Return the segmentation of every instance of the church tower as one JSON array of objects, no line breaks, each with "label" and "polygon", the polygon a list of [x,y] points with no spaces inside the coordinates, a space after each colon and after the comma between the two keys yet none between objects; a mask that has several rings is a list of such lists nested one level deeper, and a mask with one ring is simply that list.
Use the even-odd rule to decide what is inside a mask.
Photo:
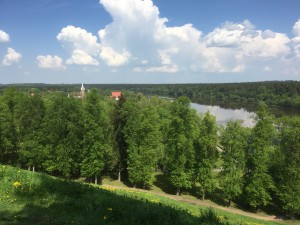
[{"label": "church tower", "polygon": [[80,94],[81,98],[83,99],[85,96],[85,88],[83,84],[82,82],[82,84]]}]

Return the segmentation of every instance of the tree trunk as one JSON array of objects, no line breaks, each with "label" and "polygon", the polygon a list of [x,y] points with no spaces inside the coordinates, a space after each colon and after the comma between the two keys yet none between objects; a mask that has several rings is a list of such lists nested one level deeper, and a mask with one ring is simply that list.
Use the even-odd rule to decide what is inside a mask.
[{"label": "tree trunk", "polygon": [[118,181],[121,182],[121,165],[119,165],[118,176]]},{"label": "tree trunk", "polygon": [[35,166],[33,164],[32,171],[35,172]]},{"label": "tree trunk", "polygon": [[145,181],[143,184],[143,189],[147,188],[146,187]]},{"label": "tree trunk", "polygon": [[95,176],[95,184],[97,184],[98,183],[97,176],[96,174]]},{"label": "tree trunk", "polygon": [[179,196],[180,194],[180,187],[177,187],[177,190],[176,195]]},{"label": "tree trunk", "polygon": [[230,198],[228,202],[228,207],[231,207],[232,200]]},{"label": "tree trunk", "polygon": [[205,191],[203,191],[202,194],[202,200],[205,200]]},{"label": "tree trunk", "polygon": [[31,166],[28,166],[28,171],[31,171]]}]

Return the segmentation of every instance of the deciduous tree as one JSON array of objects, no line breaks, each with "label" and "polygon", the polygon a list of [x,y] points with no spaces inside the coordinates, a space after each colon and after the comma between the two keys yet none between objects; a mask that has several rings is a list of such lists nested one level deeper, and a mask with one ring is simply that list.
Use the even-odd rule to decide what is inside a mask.
[{"label": "deciduous tree", "polygon": [[197,126],[196,125],[196,113],[190,107],[190,100],[186,97],[180,97],[172,103],[171,108],[171,113],[172,117],[168,133],[169,140],[167,146],[166,152],[167,158],[167,163],[168,167],[167,172],[170,180],[172,184],[177,190],[177,195],[179,195],[182,188],[191,188],[193,181],[193,171],[195,159],[194,146],[194,141],[195,139]]},{"label": "deciduous tree", "polygon": [[257,113],[256,124],[252,131],[247,157],[247,168],[245,180],[245,188],[244,192],[246,197],[246,201],[252,208],[258,209],[259,207],[267,205],[271,200],[270,192],[274,187],[273,181],[270,175],[269,170],[270,163],[269,161],[271,153],[274,151],[273,141],[275,137],[275,130],[273,122],[274,120],[267,110],[267,106],[262,103]]},{"label": "deciduous tree", "polygon": [[195,143],[195,153],[196,157],[195,170],[195,174],[196,180],[200,185],[200,191],[202,194],[203,201],[207,192],[211,192],[215,186],[215,181],[213,173],[213,168],[218,156],[217,147],[217,131],[216,120],[214,116],[207,112],[198,122],[198,127],[199,127],[198,131],[197,140]]},{"label": "deciduous tree", "polygon": [[226,125],[225,129],[221,135],[221,144],[223,147],[222,158],[223,162],[222,169],[220,173],[220,185],[222,189],[224,196],[228,201],[229,207],[232,201],[242,193],[244,173],[245,169],[245,151],[247,144],[247,136],[244,128],[239,121],[229,121]]}]

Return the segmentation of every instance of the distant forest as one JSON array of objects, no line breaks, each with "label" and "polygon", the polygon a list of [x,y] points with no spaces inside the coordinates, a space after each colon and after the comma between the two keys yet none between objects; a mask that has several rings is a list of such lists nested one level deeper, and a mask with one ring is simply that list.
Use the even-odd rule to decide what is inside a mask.
[{"label": "distant forest", "polygon": [[[84,84],[89,89],[95,88],[103,90],[104,94],[109,95],[110,91],[131,91],[136,93],[140,92],[146,95],[155,95],[176,98],[183,96],[190,98],[192,102],[203,104],[218,105],[224,108],[244,108],[250,111],[256,111],[258,107],[258,102],[265,102],[270,107],[274,107],[287,108],[295,110],[300,110],[300,81],[267,81],[265,82],[233,83],[203,84]],[[29,91],[33,88],[40,91],[46,91],[53,90],[67,92],[78,91],[80,84],[62,84],[58,85],[42,84],[17,84],[18,90]],[[7,86],[13,86],[11,85],[0,85],[0,95]]]}]

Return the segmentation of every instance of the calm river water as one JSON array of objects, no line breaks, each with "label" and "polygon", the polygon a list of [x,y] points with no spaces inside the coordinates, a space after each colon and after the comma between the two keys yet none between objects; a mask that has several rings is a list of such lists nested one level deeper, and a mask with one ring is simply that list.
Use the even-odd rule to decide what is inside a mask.
[{"label": "calm river water", "polygon": [[255,123],[254,122],[255,113],[253,112],[249,112],[243,109],[234,109],[236,110],[230,109],[225,109],[218,106],[201,105],[196,103],[191,103],[191,107],[197,110],[198,113],[204,113],[208,111],[217,118],[216,119],[217,124],[226,124],[227,121],[232,120],[243,120],[243,125],[247,127],[253,127]]}]

